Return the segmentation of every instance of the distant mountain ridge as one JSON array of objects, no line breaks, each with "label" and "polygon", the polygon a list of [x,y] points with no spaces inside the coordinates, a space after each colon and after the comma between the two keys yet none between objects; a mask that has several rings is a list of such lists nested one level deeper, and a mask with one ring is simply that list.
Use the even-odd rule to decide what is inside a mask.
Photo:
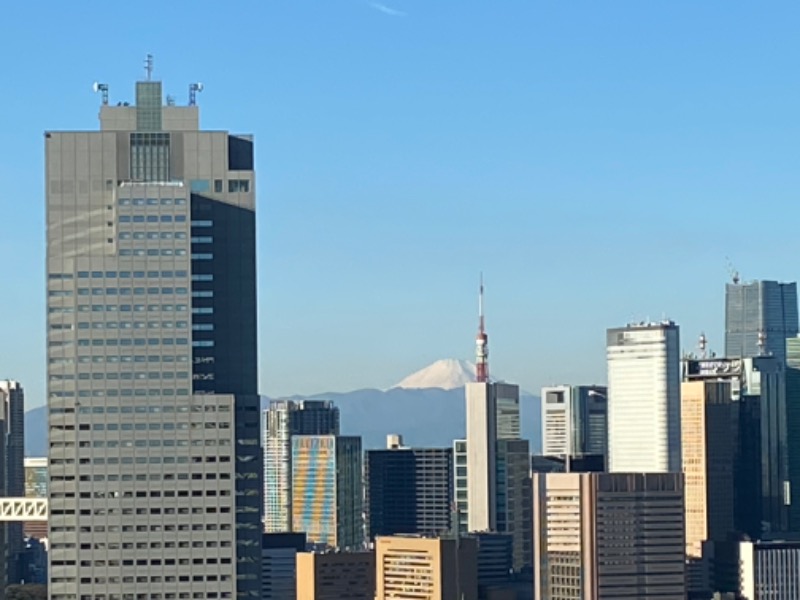
[{"label": "distant mountain ridge", "polygon": [[[284,399],[324,399],[333,401],[340,409],[342,435],[362,435],[364,449],[385,448],[386,435],[394,433],[402,434],[407,445],[421,447],[450,447],[454,439],[462,439],[465,435],[465,405],[464,384],[474,380],[475,366],[467,361],[444,359],[436,362],[410,375],[388,390],[363,389],[342,393],[335,392],[293,397]],[[537,452],[541,447],[541,422],[540,399],[521,390],[520,401],[522,436],[531,441],[531,452]],[[47,456],[46,407],[38,407],[27,412],[25,416],[26,437],[25,444],[27,456]],[[265,409],[271,399],[262,396],[261,406]]]},{"label": "distant mountain ridge", "polygon": [[[295,396],[287,399],[332,400],[340,410],[341,434],[346,435],[361,435],[364,449],[384,448],[387,435],[393,433],[403,434],[405,445],[419,447],[451,447],[454,439],[463,439],[465,435],[465,396],[463,387],[452,389],[431,388],[425,389],[407,389],[394,387],[387,390],[365,389],[344,393],[331,393],[308,396]],[[539,397],[520,391],[521,426],[523,438],[530,440],[532,453],[540,451],[541,445],[541,417]],[[270,399],[262,396],[262,408],[267,408]]]}]

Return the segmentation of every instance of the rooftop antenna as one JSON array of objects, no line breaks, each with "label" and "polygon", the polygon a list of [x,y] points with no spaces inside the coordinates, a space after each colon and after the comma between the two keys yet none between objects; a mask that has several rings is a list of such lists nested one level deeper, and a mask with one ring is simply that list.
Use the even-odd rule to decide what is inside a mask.
[{"label": "rooftop antenna", "polygon": [[171,95],[168,94],[166,97],[166,105],[169,106],[175,106],[175,97]]},{"label": "rooftop antenna", "polygon": [[480,276],[479,299],[479,330],[476,339],[476,381],[481,383],[488,382],[489,378],[488,367],[488,335],[485,329],[484,306],[483,300],[484,290],[482,272]]},{"label": "rooftop antenna", "polygon": [[153,65],[153,54],[147,54],[145,61],[146,80],[150,82],[154,66]]},{"label": "rooftop antenna", "polygon": [[95,93],[102,92],[102,105],[108,105],[109,99],[108,95],[109,89],[108,84],[96,82],[94,82],[92,87]]},{"label": "rooftop antenna", "polygon": [[727,256],[726,258],[728,270],[731,280],[734,285],[738,285],[740,281],[740,275],[738,270],[734,266],[730,259]]},{"label": "rooftop antenna", "polygon": [[204,87],[202,83],[198,82],[190,84],[189,89],[189,106],[196,106],[196,94],[203,91]]},{"label": "rooftop antenna", "polygon": [[706,335],[702,332],[699,337],[698,346],[700,350],[700,355],[702,359],[707,359],[707,343],[708,341]]}]

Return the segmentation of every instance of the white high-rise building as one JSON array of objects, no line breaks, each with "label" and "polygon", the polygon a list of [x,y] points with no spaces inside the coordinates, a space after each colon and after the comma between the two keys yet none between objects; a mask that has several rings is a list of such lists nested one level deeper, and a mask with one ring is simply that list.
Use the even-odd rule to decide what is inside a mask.
[{"label": "white high-rise building", "polygon": [[600,455],[605,457],[607,453],[607,390],[604,386],[592,385],[557,385],[544,387],[541,391],[542,437],[543,455],[548,456],[569,456]]},{"label": "white high-rise building", "polygon": [[571,455],[573,446],[572,437],[572,418],[571,385],[561,385],[542,388],[541,395],[542,425],[542,453],[547,456],[558,456]]},{"label": "white high-rise building", "polygon": [[622,328],[609,329],[607,333],[609,471],[614,472],[645,473],[681,472],[680,372],[679,327],[671,321],[664,322],[635,324]]}]

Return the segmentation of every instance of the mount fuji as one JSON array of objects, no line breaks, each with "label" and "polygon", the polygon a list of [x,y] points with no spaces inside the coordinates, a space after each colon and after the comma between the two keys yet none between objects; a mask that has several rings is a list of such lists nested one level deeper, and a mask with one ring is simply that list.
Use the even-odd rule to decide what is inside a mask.
[{"label": "mount fuji", "polygon": [[[361,435],[364,449],[384,448],[387,434],[397,433],[403,435],[406,445],[420,447],[451,447],[454,439],[462,439],[465,435],[465,405],[464,384],[475,380],[475,365],[467,361],[454,359],[444,359],[435,362],[407,376],[388,389],[362,389],[344,393],[333,392],[304,396],[294,396],[287,399],[323,399],[333,401],[339,408],[342,435]],[[522,436],[531,441],[531,452],[538,452],[541,447],[541,425],[540,398],[520,390],[520,405]],[[27,411],[25,421],[26,433],[25,438],[26,456],[47,456],[46,406]],[[262,409],[269,405],[270,398],[262,397]]]},{"label": "mount fuji", "polygon": [[445,390],[450,390],[462,387],[469,382],[475,381],[476,373],[476,368],[474,364],[464,360],[450,359],[441,359],[426,367],[409,375],[390,389],[426,389],[437,388]]}]

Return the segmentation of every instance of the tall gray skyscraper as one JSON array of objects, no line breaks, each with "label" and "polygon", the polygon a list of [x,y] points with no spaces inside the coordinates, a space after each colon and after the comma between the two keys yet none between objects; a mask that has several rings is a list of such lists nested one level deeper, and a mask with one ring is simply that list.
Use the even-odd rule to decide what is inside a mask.
[{"label": "tall gray skyscraper", "polygon": [[[18,382],[3,379],[0,383],[0,435],[0,495],[7,497],[25,497],[24,444],[24,389]],[[23,522],[10,522],[0,525],[0,542],[4,547],[5,562],[3,575],[6,581],[0,579],[0,583],[18,583],[22,576],[20,561],[20,554],[23,549]]]},{"label": "tall gray skyscraper", "polygon": [[767,355],[773,355],[784,363],[786,359],[786,339],[797,336],[798,332],[798,300],[796,283],[779,283],[775,281],[756,281],[748,283],[726,284],[725,342],[725,356],[731,358],[743,358]]},{"label": "tall gray skyscraper", "polygon": [[296,435],[339,435],[340,410],[329,401],[315,400],[296,401],[273,401],[263,413],[264,485],[264,527],[267,532],[285,532],[292,531],[291,463],[292,453],[292,437]]},{"label": "tall gray skyscraper", "polygon": [[151,598],[256,598],[260,596],[261,484],[257,382],[255,216],[255,184],[252,137],[220,131],[201,131],[193,87],[189,107],[162,103],[162,82],[147,79],[136,84],[136,105],[107,105],[108,86],[97,86],[104,92],[99,131],[46,132],[48,370],[50,539],[50,594],[52,600],[144,597]]}]

